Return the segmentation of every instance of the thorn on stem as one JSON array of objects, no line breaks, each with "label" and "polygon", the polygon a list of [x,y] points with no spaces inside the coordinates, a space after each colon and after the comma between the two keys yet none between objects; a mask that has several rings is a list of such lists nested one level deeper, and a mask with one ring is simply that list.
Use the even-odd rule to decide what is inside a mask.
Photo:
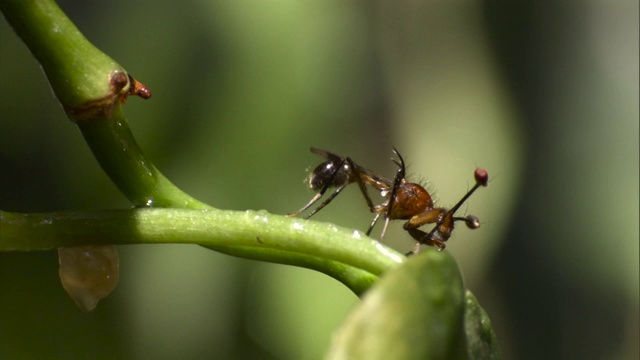
[{"label": "thorn on stem", "polygon": [[134,79],[130,74],[129,78],[131,86],[129,92],[130,95],[133,95],[138,96],[146,100],[150,98],[152,94],[150,89],[148,88],[143,84]]},{"label": "thorn on stem", "polygon": [[[138,96],[146,100],[150,98],[152,94],[150,89],[148,88],[142,83],[138,81],[130,75],[126,75],[121,72],[117,72],[112,76],[111,82],[115,92],[120,93],[124,89],[126,85],[129,85],[127,92],[120,97],[120,101],[122,104],[126,103],[128,96],[131,95]],[[124,85],[121,84],[124,80]]]}]

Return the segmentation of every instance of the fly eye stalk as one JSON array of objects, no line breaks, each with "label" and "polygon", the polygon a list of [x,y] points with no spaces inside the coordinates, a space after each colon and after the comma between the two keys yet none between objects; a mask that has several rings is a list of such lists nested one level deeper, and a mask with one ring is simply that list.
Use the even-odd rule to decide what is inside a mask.
[{"label": "fly eye stalk", "polygon": [[466,227],[473,230],[479,228],[481,224],[479,218],[473,215],[469,215],[465,217],[453,217],[454,222],[455,221],[461,221],[465,223]]}]

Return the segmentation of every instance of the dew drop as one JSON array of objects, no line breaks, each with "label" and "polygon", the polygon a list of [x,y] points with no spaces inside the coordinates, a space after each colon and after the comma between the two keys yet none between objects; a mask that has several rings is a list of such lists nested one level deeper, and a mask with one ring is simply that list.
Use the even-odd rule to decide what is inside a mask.
[{"label": "dew drop", "polygon": [[79,308],[84,312],[90,312],[95,308],[100,300],[107,297],[116,287],[119,279],[119,261],[117,249],[112,245],[104,245],[102,246],[93,246],[58,248],[59,264],[59,275],[63,287]]}]

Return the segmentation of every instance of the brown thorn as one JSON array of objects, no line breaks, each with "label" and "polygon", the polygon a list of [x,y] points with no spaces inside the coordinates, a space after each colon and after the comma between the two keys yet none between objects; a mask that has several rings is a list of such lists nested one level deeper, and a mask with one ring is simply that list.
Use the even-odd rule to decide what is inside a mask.
[{"label": "brown thorn", "polygon": [[[150,89],[148,88],[142,83],[138,81],[130,75],[128,75],[129,83],[129,88],[128,92],[121,97],[120,101],[123,105],[126,101],[129,95],[133,95],[138,96],[146,100],[150,98],[152,94]],[[117,73],[118,75],[123,73]],[[113,78],[112,81],[113,84]]]}]

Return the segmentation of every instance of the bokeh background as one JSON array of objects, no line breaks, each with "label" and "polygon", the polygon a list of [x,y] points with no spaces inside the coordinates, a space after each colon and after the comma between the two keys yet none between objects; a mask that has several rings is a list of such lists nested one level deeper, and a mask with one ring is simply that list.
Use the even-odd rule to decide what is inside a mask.
[{"label": "bokeh background", "polygon": [[[414,1],[410,2],[313,0],[137,2],[64,1],[58,2],[87,37],[154,91],[151,100],[130,99],[125,109],[138,142],[160,170],[185,191],[217,207],[229,209],[263,209],[280,215],[297,209],[313,195],[301,180],[321,159],[307,151],[311,145],[350,156],[360,164],[392,177],[391,146],[396,146],[408,162],[411,179],[427,182],[442,206],[452,206],[473,183],[472,173],[477,165],[488,169],[493,181],[473,197],[463,211],[479,216],[484,225],[478,230],[457,229],[447,247],[459,261],[466,283],[489,313],[506,359],[637,359],[639,355],[639,218],[638,2],[623,0],[558,1],[554,2],[514,1],[498,5],[490,1]],[[0,253],[0,359],[36,359],[319,359],[327,348],[332,334],[358,299],[330,277],[307,270],[234,258],[194,246],[120,246],[121,276],[119,288],[92,313],[82,314],[59,285],[56,252]],[[65,118],[35,60],[2,18],[0,34],[0,208],[7,211],[30,212],[126,208],[130,206],[96,164],[76,127]],[[357,190],[349,188],[315,219],[365,230],[371,217]],[[402,252],[412,247],[412,240],[395,223],[384,241]]]}]

